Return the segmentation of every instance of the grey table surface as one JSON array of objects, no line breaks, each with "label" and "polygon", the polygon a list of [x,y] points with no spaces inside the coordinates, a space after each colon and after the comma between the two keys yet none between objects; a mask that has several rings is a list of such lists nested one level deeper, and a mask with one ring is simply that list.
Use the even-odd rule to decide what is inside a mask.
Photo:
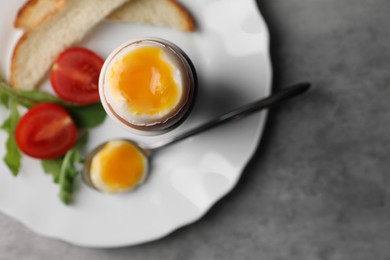
[{"label": "grey table surface", "polygon": [[342,260],[390,259],[390,101],[390,0],[259,0],[258,5],[270,28],[275,89],[300,80],[310,80],[315,88],[299,100],[292,101],[271,111],[261,143],[236,188],[199,221],[175,232],[164,239],[138,246],[115,249],[98,249],[82,248],[36,235],[15,220],[0,214],[0,259],[167,259],[297,259]]}]

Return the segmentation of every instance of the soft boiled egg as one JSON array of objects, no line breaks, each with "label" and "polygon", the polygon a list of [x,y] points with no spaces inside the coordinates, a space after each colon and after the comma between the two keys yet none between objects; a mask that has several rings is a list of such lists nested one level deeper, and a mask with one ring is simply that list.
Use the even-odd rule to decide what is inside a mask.
[{"label": "soft boiled egg", "polygon": [[147,158],[143,152],[132,142],[124,140],[112,140],[105,144],[92,158],[90,168],[90,180],[95,188],[106,193],[118,193],[128,191],[134,189],[143,182],[147,174],[148,168],[148,163]]},{"label": "soft boiled egg", "polygon": [[161,39],[143,39],[123,45],[111,54],[104,64],[100,78],[99,89],[102,103],[108,114],[117,122],[131,130],[152,133],[170,129],[179,123],[189,111],[194,99],[196,84],[196,72],[191,62],[181,49],[172,43]]}]

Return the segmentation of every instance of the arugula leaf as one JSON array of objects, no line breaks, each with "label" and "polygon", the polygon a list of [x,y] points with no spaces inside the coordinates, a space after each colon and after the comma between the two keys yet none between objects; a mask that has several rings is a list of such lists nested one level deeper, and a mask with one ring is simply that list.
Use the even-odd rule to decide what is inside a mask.
[{"label": "arugula leaf", "polygon": [[92,128],[97,126],[104,122],[105,119],[107,114],[101,104],[102,103],[96,103],[91,105],[80,107],[68,107],[67,109],[77,126],[77,127],[82,128]]},{"label": "arugula leaf", "polygon": [[5,80],[0,77],[0,92],[3,95],[8,95],[8,98],[12,98],[16,100],[19,104],[27,108],[31,108],[31,107],[40,103],[47,102],[55,103],[67,107],[74,107],[78,105],[66,102],[47,92],[42,91],[38,90],[25,90],[15,89],[10,86]]},{"label": "arugula leaf", "polygon": [[74,176],[75,178],[78,172],[75,168],[75,163],[74,159],[76,150],[74,148],[69,151],[66,154],[62,163],[59,178],[60,191],[59,196],[62,201],[66,204],[70,204],[72,199],[73,188]]},{"label": "arugula leaf", "polygon": [[0,88],[0,104],[7,108],[8,108],[9,104],[9,95],[8,95],[2,91],[2,88]]},{"label": "arugula leaf", "polygon": [[45,172],[45,173],[50,174],[53,176],[53,180],[55,183],[59,183],[59,178],[61,170],[61,166],[64,158],[63,157],[59,157],[59,158],[45,160],[41,160],[41,164],[43,169]]},{"label": "arugula leaf", "polygon": [[76,145],[70,150],[64,156],[59,175],[59,179],[60,191],[59,196],[62,201],[67,205],[71,203],[72,201],[73,186],[75,177],[77,176],[79,172],[76,165],[83,162],[80,155],[80,151],[86,143],[88,136],[86,131],[79,139]]},{"label": "arugula leaf", "polygon": [[20,115],[17,107],[18,105],[13,99],[9,99],[10,117],[6,119],[1,127],[4,131],[8,133],[8,138],[6,142],[6,153],[3,159],[6,164],[11,171],[14,176],[17,176],[21,165],[21,154],[15,140],[14,134],[17,123],[20,119]]}]

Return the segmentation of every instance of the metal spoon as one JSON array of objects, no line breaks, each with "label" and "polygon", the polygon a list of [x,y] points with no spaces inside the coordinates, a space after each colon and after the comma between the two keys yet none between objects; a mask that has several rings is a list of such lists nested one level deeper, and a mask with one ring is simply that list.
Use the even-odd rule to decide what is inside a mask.
[{"label": "metal spoon", "polygon": [[[295,84],[289,87],[287,87],[276,93],[252,103],[250,103],[218,117],[211,121],[188,131],[180,134],[169,139],[166,139],[151,145],[147,145],[126,139],[124,140],[132,143],[137,146],[147,159],[157,151],[191,136],[195,135],[230,121],[241,118],[260,110],[271,107],[285,100],[303,93],[310,89],[311,84],[306,82]],[[93,158],[104,146],[107,142],[96,147],[93,151],[89,153],[85,162],[82,174],[83,180],[91,187],[96,189],[91,181],[90,174],[91,163]]]}]

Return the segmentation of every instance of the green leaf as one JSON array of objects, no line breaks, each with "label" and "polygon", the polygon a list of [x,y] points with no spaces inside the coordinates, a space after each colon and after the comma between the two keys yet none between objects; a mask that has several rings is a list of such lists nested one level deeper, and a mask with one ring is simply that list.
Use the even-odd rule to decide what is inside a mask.
[{"label": "green leaf", "polygon": [[71,115],[76,124],[79,128],[92,128],[97,126],[104,122],[104,121],[106,117],[106,113],[104,109],[100,103],[96,103],[91,105],[79,107],[68,107],[67,109]]},{"label": "green leaf", "polygon": [[17,176],[19,172],[21,165],[21,154],[18,148],[14,138],[9,138],[6,143],[7,151],[7,152],[4,158],[4,161],[14,176]]},{"label": "green leaf", "polygon": [[71,203],[72,193],[73,193],[74,171],[75,164],[73,159],[77,146],[72,149],[66,153],[62,164],[61,167],[59,178],[60,191],[59,196],[62,201],[67,205]]},{"label": "green leaf", "polygon": [[11,119],[10,117],[4,121],[0,128],[7,132],[8,134],[9,132],[9,131],[11,123]]},{"label": "green leaf", "polygon": [[67,205],[72,202],[72,197],[74,182],[75,177],[77,176],[79,172],[77,168],[78,164],[81,160],[80,151],[86,143],[88,136],[86,131],[83,135],[81,135],[76,145],[70,150],[66,153],[63,159],[60,170],[59,179],[60,190],[59,195],[60,199]]},{"label": "green leaf", "polygon": [[20,119],[20,115],[17,107],[17,103],[10,99],[9,105],[10,109],[10,115],[8,119],[6,119],[1,127],[4,131],[8,133],[8,138],[6,142],[6,153],[3,159],[5,163],[11,171],[14,176],[18,175],[21,165],[21,154],[15,140],[14,134],[17,123]]},{"label": "green leaf", "polygon": [[45,172],[45,173],[50,174],[53,176],[53,180],[55,183],[59,183],[59,179],[61,171],[61,166],[63,162],[63,157],[59,157],[61,158],[57,158],[48,160],[42,160],[41,163],[42,167]]},{"label": "green leaf", "polygon": [[63,101],[50,93],[39,90],[25,90],[15,89],[10,86],[6,81],[0,78],[0,92],[4,95],[8,95],[8,98],[12,98],[18,102],[21,105],[29,108],[40,103],[49,102],[58,104],[67,107],[74,107],[78,105]]},{"label": "green leaf", "polygon": [[88,141],[89,135],[87,131],[86,131],[82,133],[81,133],[79,137],[76,145],[80,148],[84,147],[87,143]]},{"label": "green leaf", "polygon": [[76,105],[62,101],[62,100],[47,92],[42,91],[38,90],[18,90],[12,89],[12,90],[19,99],[23,99],[28,100],[26,104],[31,103],[30,107],[38,104],[48,102],[55,103],[60,105],[69,107],[76,106]]},{"label": "green leaf", "polygon": [[0,88],[0,104],[7,108],[8,108],[9,104],[9,97],[3,90],[2,92],[2,88]]}]

